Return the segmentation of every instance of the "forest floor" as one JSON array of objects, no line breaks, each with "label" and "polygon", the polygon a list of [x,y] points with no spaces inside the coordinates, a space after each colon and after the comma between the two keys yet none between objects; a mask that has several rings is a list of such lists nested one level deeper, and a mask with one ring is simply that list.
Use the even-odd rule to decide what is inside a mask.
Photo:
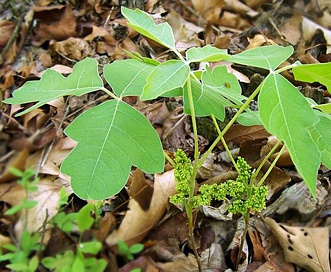
[{"label": "forest floor", "polygon": [[[328,0],[293,1],[221,0],[186,0],[108,1],[96,0],[74,1],[37,0],[24,3],[15,0],[0,2],[0,71],[1,101],[12,96],[12,92],[27,82],[40,79],[47,68],[66,75],[70,74],[74,65],[88,56],[98,61],[101,77],[103,66],[114,61],[129,58],[126,52],[139,52],[142,56],[151,57],[161,62],[173,58],[170,52],[129,28],[120,11],[121,5],[131,8],[139,8],[153,15],[156,22],[168,22],[173,29],[177,49],[182,53],[192,47],[200,47],[209,44],[234,54],[253,48],[271,44],[294,47],[294,52],[289,61],[307,64],[331,62],[331,6]],[[78,115],[108,99],[101,90],[80,96],[60,98],[19,117],[14,114],[31,105],[10,105],[0,102],[0,245],[11,244],[21,249],[22,232],[37,233],[45,246],[44,250],[31,250],[26,257],[38,256],[39,260],[58,255],[60,263],[66,252],[74,251],[73,261],[77,257],[76,250],[78,243],[97,240],[103,245],[96,257],[107,261],[106,271],[157,271],[199,271],[188,237],[187,218],[184,211],[168,202],[170,165],[166,165],[165,172],[155,177],[133,169],[126,187],[117,195],[98,204],[102,212],[98,218],[98,223],[81,232],[73,226],[66,232],[50,223],[57,213],[61,187],[65,187],[70,201],[62,210],[67,214],[79,212],[87,203],[75,196],[70,186],[70,178],[59,171],[64,159],[77,144],[62,132]],[[221,203],[203,207],[195,212],[195,236],[197,248],[205,271],[329,271],[329,230],[331,226],[331,171],[322,165],[317,176],[316,199],[313,198],[288,155],[284,155],[266,181],[269,190],[266,207],[261,214],[251,215],[249,232],[244,239],[241,260],[237,260],[244,222],[241,216],[226,213]],[[171,155],[180,147],[189,156],[193,155],[191,119],[184,115],[181,101],[165,98],[142,102],[136,97],[126,97],[125,101],[143,113],[157,130],[167,153]],[[247,128],[236,123],[224,137],[234,154],[245,158],[251,166],[257,165],[275,139],[261,125]],[[235,178],[233,167],[220,143],[198,173],[198,183],[220,183],[229,178]],[[32,168],[40,179],[35,192],[29,192],[28,198],[38,204],[34,207],[13,215],[3,214],[10,208],[20,205],[27,196],[24,188],[16,182],[20,180],[9,171],[13,167],[23,172]],[[260,69],[233,64],[229,69],[239,80],[243,93],[249,94],[261,81],[266,74]],[[309,84],[295,81],[289,72],[286,76],[306,96],[312,98],[317,104],[330,102],[330,95],[325,86],[318,83]],[[199,150],[203,154],[217,134],[209,117],[198,118]],[[143,249],[131,258],[116,247],[119,239],[130,245],[143,243]],[[129,192],[132,182],[139,183],[137,193]],[[0,271],[8,271],[8,261],[1,261]],[[36,269],[27,271],[48,271],[40,261]],[[270,220],[268,224],[261,219],[262,215]],[[84,271],[72,267],[70,271]]]}]

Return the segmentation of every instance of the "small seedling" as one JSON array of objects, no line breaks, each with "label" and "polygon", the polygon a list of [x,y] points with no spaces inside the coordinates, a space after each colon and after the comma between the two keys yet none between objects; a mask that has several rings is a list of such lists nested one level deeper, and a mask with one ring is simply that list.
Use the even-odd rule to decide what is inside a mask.
[{"label": "small seedling", "polygon": [[138,243],[131,246],[128,246],[124,241],[120,240],[116,243],[118,243],[118,248],[119,252],[124,255],[126,259],[131,261],[132,260],[134,259],[134,254],[138,254],[139,253],[143,250],[144,246],[143,244]]},{"label": "small seedling", "polygon": [[[6,267],[15,271],[23,271],[32,272],[37,270],[39,264],[39,260],[37,256],[37,252],[45,247],[38,242],[39,237],[39,233],[31,234],[27,231],[28,211],[37,205],[37,202],[32,200],[28,199],[29,192],[34,192],[38,189],[36,185],[40,180],[37,178],[33,178],[35,174],[35,171],[31,169],[22,172],[17,169],[12,168],[10,171],[19,178],[18,183],[25,189],[26,197],[22,199],[21,203],[11,208],[5,212],[5,215],[11,215],[16,214],[25,209],[25,216],[23,224],[23,232],[20,238],[20,240],[13,244],[0,245],[0,261],[8,261],[9,263]],[[7,253],[2,254],[4,249]]]}]

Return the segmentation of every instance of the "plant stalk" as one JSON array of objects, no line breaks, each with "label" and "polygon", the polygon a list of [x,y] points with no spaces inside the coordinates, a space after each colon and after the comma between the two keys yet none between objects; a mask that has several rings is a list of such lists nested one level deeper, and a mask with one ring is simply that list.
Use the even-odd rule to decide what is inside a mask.
[{"label": "plant stalk", "polygon": [[194,199],[196,180],[196,175],[199,168],[198,166],[199,158],[199,147],[197,127],[196,120],[194,104],[192,91],[191,84],[191,78],[189,77],[187,81],[187,88],[189,103],[191,114],[192,125],[194,137],[194,159],[191,179],[190,184],[190,188],[188,201],[186,211],[188,218],[188,225],[189,237],[198,266],[199,271],[202,272],[202,267],[199,255],[198,255],[194,238],[194,221],[193,209]]}]

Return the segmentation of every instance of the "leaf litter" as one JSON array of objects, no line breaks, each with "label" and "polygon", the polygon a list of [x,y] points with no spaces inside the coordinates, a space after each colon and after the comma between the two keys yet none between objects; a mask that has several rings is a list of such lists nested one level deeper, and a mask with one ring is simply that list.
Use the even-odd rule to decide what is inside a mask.
[{"label": "leaf litter", "polygon": [[[12,91],[20,87],[23,83],[40,77],[50,67],[62,74],[70,74],[76,61],[88,57],[97,59],[100,73],[102,65],[126,58],[125,50],[138,52],[143,56],[152,57],[159,61],[171,60],[172,56],[162,48],[129,28],[125,20],[120,16],[117,1],[105,4],[101,1],[86,1],[64,5],[53,5],[48,1],[35,1],[34,6],[24,7],[17,2],[18,13],[13,4],[2,3],[0,33],[1,63],[5,64],[0,68],[2,99],[9,98]],[[330,16],[331,6],[325,1],[295,1],[295,3],[275,1],[209,1],[207,5],[201,1],[149,1],[145,2],[145,10],[152,13],[157,23],[168,22],[174,30],[174,44],[182,53],[193,47],[202,47],[209,44],[230,52],[246,54],[248,49],[270,44],[286,45],[291,44],[295,46],[294,59],[309,64],[330,61]],[[257,217],[251,217],[251,229],[245,238],[244,257],[238,271],[305,271],[329,271],[329,213],[330,170],[325,168],[320,171],[315,200],[311,195],[293,167],[293,163],[288,155],[284,154],[266,182],[269,188],[267,208],[263,212],[266,225]],[[198,269],[188,244],[186,220],[181,210],[170,205],[167,198],[174,193],[174,182],[171,170],[155,177],[141,173],[136,170],[129,179],[128,187],[112,199],[104,201],[105,213],[99,230],[95,229],[95,234],[104,244],[103,254],[112,250],[107,257],[110,271],[126,271],[138,267],[145,271],[190,271]],[[19,108],[1,104],[2,110],[0,121],[0,191],[2,207],[16,205],[25,196],[8,167],[14,167],[23,170],[33,166],[42,178],[37,192],[29,197],[38,201],[38,206],[31,210],[29,228],[32,232],[41,230],[46,219],[55,215],[59,188],[64,185],[71,192],[68,178],[59,171],[65,157],[77,144],[63,136],[63,129],[79,113],[88,107],[104,102],[104,97],[97,92],[54,102],[59,96],[45,97],[37,106],[43,105],[41,109],[30,105],[23,105]],[[217,271],[225,271],[233,268],[242,228],[238,219],[224,220],[230,215],[222,214],[221,206],[217,212],[205,208],[198,212],[196,224],[196,239],[203,263]],[[178,99],[164,99],[154,103],[131,98],[131,92],[126,99],[147,117],[158,130],[163,146],[170,155],[178,148],[184,149],[188,155],[192,154],[192,130],[190,122],[183,114],[182,101]],[[229,144],[253,165],[257,164],[272,147],[274,139],[258,126],[248,129],[235,125],[226,135]],[[220,182],[234,174],[230,166],[220,155],[224,148],[219,145],[198,179],[200,183]],[[116,254],[116,242],[119,238],[130,244],[144,242],[144,254],[124,265]],[[23,213],[17,218],[0,216],[5,229],[0,238],[0,243],[12,243],[9,232],[19,238]],[[242,82],[241,87],[245,90],[255,75],[264,76],[258,68],[243,69],[239,63],[227,68]],[[47,225],[50,230],[44,242],[54,246],[54,239],[59,232]],[[210,140],[206,134],[199,136],[200,151],[204,152]],[[319,81],[325,85],[311,85],[323,94],[329,84],[327,77]],[[286,77],[298,87],[307,87],[288,73]],[[60,245],[57,251],[66,250],[72,242],[68,241]],[[27,116],[15,117],[15,113],[31,111]],[[323,103],[330,102],[330,97],[326,95],[321,98]],[[78,211],[83,204],[73,198]],[[301,77],[314,77],[313,65],[309,74]],[[80,94],[98,90],[99,85],[92,90],[82,90]],[[107,205],[113,206],[113,213],[106,210]],[[328,165],[327,152],[322,161]],[[300,67],[293,71],[295,75],[300,73]],[[7,44],[11,45],[10,50],[5,49]],[[261,60],[260,67],[267,65]],[[308,132],[292,131],[299,134]],[[311,163],[311,158],[307,158],[307,163]],[[323,119],[318,125],[323,126]]]}]

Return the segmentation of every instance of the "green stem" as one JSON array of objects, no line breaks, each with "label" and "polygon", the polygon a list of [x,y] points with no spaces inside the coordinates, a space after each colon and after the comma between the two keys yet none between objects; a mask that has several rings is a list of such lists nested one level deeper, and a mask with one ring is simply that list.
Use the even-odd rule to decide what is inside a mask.
[{"label": "green stem", "polygon": [[118,97],[113,93],[104,87],[101,87],[100,90],[101,90],[108,94],[108,95],[114,99],[118,100],[121,98]]},{"label": "green stem", "polygon": [[248,98],[235,115],[225,127],[223,130],[205,153],[200,159],[198,163],[198,168],[201,167],[206,159],[216,146],[221,139],[234,123],[237,119],[241,113],[247,109],[251,101],[257,96],[259,92],[262,87],[263,81]]},{"label": "green stem", "polygon": [[[224,147],[231,161],[237,172],[238,173],[239,173],[239,169],[232,155],[232,154],[229,149],[227,144],[224,139],[224,137],[221,137],[221,140]],[[212,113],[211,117],[213,121],[215,127],[219,135],[221,134],[221,130],[220,129],[216,119],[214,115]]]},{"label": "green stem", "polygon": [[199,146],[196,119],[194,104],[192,91],[191,84],[191,78],[189,77],[187,81],[187,92],[189,101],[189,105],[191,113],[191,118],[194,137],[194,159],[191,179],[190,182],[190,188],[187,206],[186,207],[186,211],[188,218],[188,225],[189,237],[191,244],[198,266],[199,271],[203,271],[202,270],[201,262],[196,248],[194,237],[194,218],[193,213],[194,197],[195,191],[196,175],[199,168],[198,166],[199,156],[199,150],[198,148]]},{"label": "green stem", "polygon": [[259,182],[257,186],[258,186],[258,187],[262,185],[272,170],[273,168],[276,164],[278,160],[282,154],[286,147],[285,143],[275,158],[266,172]]},{"label": "green stem", "polygon": [[267,162],[270,157],[276,150],[280,144],[281,142],[279,139],[278,141],[274,146],[268,153],[264,158],[263,160],[258,167],[255,172],[251,175],[251,179],[255,180],[255,179],[265,163]]},{"label": "green stem", "polygon": [[297,66],[302,65],[298,62],[296,62],[290,65],[288,65],[279,69],[273,72],[278,74],[280,73],[290,69]]}]

